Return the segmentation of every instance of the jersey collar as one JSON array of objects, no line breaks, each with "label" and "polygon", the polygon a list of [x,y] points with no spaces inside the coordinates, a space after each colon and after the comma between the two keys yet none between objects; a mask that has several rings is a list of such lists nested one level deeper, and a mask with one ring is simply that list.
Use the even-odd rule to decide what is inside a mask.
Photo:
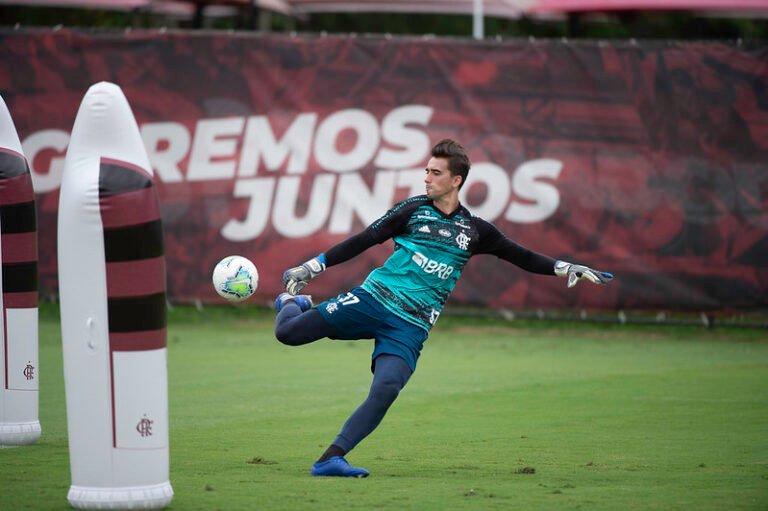
[{"label": "jersey collar", "polygon": [[461,203],[459,202],[457,206],[450,214],[446,214],[435,205],[433,200],[430,199],[430,206],[442,217],[448,219],[452,218],[465,209]]}]

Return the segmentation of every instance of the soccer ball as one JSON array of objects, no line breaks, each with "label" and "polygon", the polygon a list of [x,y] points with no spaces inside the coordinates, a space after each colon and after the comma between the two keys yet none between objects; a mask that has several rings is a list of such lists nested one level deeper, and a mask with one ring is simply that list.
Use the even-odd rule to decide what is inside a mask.
[{"label": "soccer ball", "polygon": [[215,267],[212,276],[213,285],[217,293],[222,297],[230,301],[239,302],[249,298],[254,292],[258,285],[258,272],[256,267],[249,259],[236,255],[223,258]]}]

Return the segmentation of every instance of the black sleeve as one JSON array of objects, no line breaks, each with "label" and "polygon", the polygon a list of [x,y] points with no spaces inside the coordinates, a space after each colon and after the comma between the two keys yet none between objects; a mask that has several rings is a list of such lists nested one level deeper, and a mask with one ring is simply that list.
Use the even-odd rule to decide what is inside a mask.
[{"label": "black sleeve", "polygon": [[408,200],[396,205],[384,215],[361,232],[333,246],[325,252],[326,268],[351,259],[376,244],[380,244],[403,232],[414,208]]},{"label": "black sleeve", "polygon": [[534,273],[548,275],[554,275],[554,268],[555,260],[547,256],[532,251],[516,243],[507,237],[494,226],[485,220],[475,217],[474,222],[480,234],[480,241],[474,253],[479,254],[485,253],[495,255],[504,260],[516,265],[525,270]]},{"label": "black sleeve", "polygon": [[348,260],[363,252],[375,244],[376,242],[369,232],[368,228],[359,233],[333,246],[325,252],[326,268]]}]

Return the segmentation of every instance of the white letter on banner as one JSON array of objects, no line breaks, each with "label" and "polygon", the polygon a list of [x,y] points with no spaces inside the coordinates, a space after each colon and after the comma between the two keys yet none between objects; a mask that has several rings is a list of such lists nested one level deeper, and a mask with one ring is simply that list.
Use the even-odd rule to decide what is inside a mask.
[{"label": "white letter on banner", "polygon": [[297,238],[307,236],[314,233],[321,228],[328,218],[332,194],[336,176],[327,174],[315,176],[308,207],[303,218],[299,218],[294,214],[298,204],[299,188],[301,179],[297,176],[284,177],[279,180],[275,197],[272,218],[275,229],[281,234],[290,238]]},{"label": "white letter on banner", "polygon": [[262,233],[268,221],[271,199],[275,185],[275,177],[239,180],[235,182],[234,198],[246,198],[250,200],[245,220],[230,219],[221,230],[222,237],[230,241],[246,241],[254,239]]},{"label": "white letter on banner", "polygon": [[287,170],[289,174],[303,173],[307,171],[313,133],[317,119],[317,113],[304,113],[298,115],[286,131],[280,141],[276,140],[267,116],[255,116],[249,118],[246,127],[238,172],[240,177],[253,176],[257,174],[261,159],[268,170],[278,170],[290,155]]},{"label": "white letter on banner", "polygon": [[[377,121],[374,116],[365,111],[357,109],[347,109],[335,113],[326,118],[319,127],[316,136],[314,147],[315,157],[318,163],[326,170],[337,172],[345,172],[362,168],[369,162],[378,147],[379,141],[379,130]],[[339,134],[348,129],[354,130],[356,134],[355,146],[348,152],[343,154],[337,151],[336,145]]]},{"label": "white letter on banner", "polygon": [[[237,147],[237,137],[241,134],[245,120],[241,117],[221,119],[209,119],[198,121],[191,154],[188,166],[187,181],[219,180],[232,179],[235,174],[235,164],[234,159]],[[227,159],[223,161],[212,161],[214,158],[218,160]]]},{"label": "white letter on banner", "polygon": [[493,221],[500,216],[507,204],[510,196],[510,190],[509,179],[506,172],[500,167],[492,163],[484,162],[474,164],[468,176],[467,183],[460,189],[459,196],[461,203],[468,204],[467,195],[474,184],[483,184],[486,189],[485,199],[481,204],[468,206],[472,213],[489,221]]},{"label": "white letter on banner", "polygon": [[558,209],[560,198],[558,189],[548,182],[537,181],[537,178],[543,177],[557,180],[562,169],[562,162],[552,159],[538,159],[523,163],[517,168],[512,180],[512,189],[518,197],[533,202],[533,204],[527,204],[516,202],[511,203],[505,215],[506,220],[521,223],[532,223],[542,221],[549,217]]},{"label": "white letter on banner", "polygon": [[414,165],[420,162],[428,152],[430,148],[430,139],[422,130],[406,127],[410,123],[416,123],[427,126],[434,110],[430,107],[422,105],[407,105],[393,110],[385,117],[382,123],[382,136],[385,141],[393,145],[406,148],[400,152],[382,147],[375,161],[376,166],[386,168],[400,168]]},{"label": "white letter on banner", "polygon": [[[179,162],[183,160],[190,147],[190,135],[186,127],[180,123],[170,122],[148,123],[141,126],[141,135],[151,164],[160,179],[166,183],[183,181],[183,175],[178,166]],[[161,142],[168,143],[166,148],[160,149]]]},{"label": "white letter on banner", "polygon": [[359,173],[354,173],[343,175],[339,178],[334,206],[329,225],[329,232],[334,234],[341,233],[350,233],[352,226],[352,212],[356,213],[364,226],[369,225],[385,213],[391,205],[393,200],[396,171],[378,171],[376,174],[372,193],[368,188]]},{"label": "white letter on banner", "polygon": [[46,172],[42,169],[34,169],[33,164],[37,156],[44,150],[54,150],[61,153],[65,151],[69,142],[70,136],[65,130],[43,130],[32,134],[23,141],[22,148],[28,162],[34,190],[37,194],[49,192],[60,187],[64,166],[65,156],[51,158],[50,165]]},{"label": "white letter on banner", "polygon": [[425,179],[425,169],[405,169],[398,172],[397,182],[396,187],[409,188],[408,197],[419,195],[422,195],[426,193],[424,178]]}]

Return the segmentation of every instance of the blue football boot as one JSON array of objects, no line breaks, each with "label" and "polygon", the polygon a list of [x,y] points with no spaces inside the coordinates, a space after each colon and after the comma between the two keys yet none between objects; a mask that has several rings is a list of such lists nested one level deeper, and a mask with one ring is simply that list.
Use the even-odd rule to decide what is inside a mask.
[{"label": "blue football boot", "polygon": [[342,456],[334,456],[323,462],[315,462],[312,467],[311,472],[311,476],[326,476],[347,477],[364,478],[369,476],[369,472],[365,469],[351,466]]},{"label": "blue football boot", "polygon": [[290,300],[294,301],[300,308],[303,313],[313,307],[312,299],[310,295],[299,295],[293,296],[286,292],[283,292],[276,298],[275,303],[275,307],[278,312],[280,311],[285,303]]}]

